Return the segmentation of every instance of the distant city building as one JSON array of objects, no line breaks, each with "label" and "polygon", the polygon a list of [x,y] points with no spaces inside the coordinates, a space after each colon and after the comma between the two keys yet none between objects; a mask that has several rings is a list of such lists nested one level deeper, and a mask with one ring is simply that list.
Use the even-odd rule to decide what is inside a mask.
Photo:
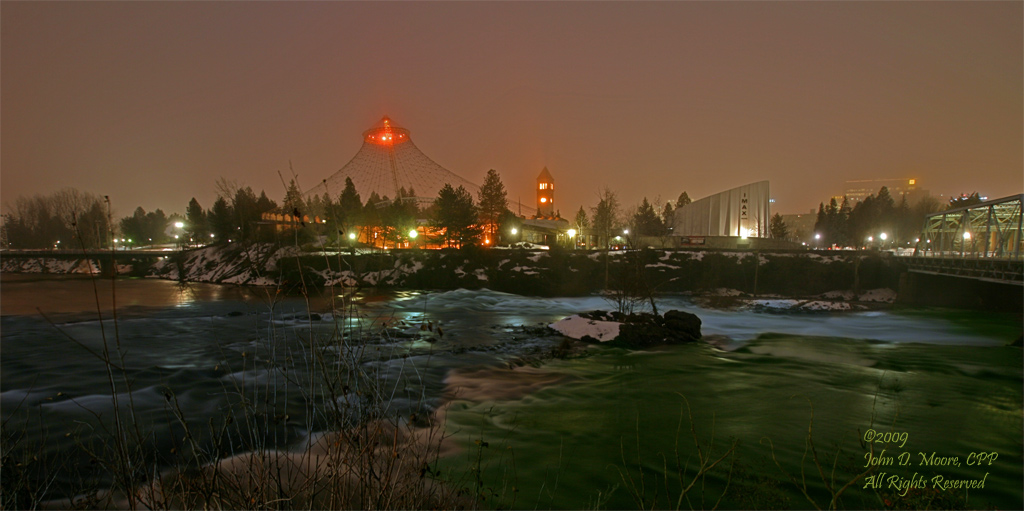
[{"label": "distant city building", "polygon": [[838,196],[837,203],[841,204],[844,195],[847,199],[851,207],[871,195],[877,195],[883,186],[887,188],[891,197],[898,204],[904,195],[910,204],[915,203],[923,197],[928,195],[928,191],[920,188],[917,179],[907,178],[903,179],[847,180],[845,184],[843,196]]},{"label": "distant city building", "polygon": [[673,236],[718,236],[741,237],[769,237],[770,208],[769,181],[762,181],[731,189],[699,200],[675,210],[673,218],[672,229]]},{"label": "distant city building", "polygon": [[815,210],[811,210],[810,213],[781,215],[782,219],[788,230],[790,239],[805,242],[811,242],[814,238],[814,228],[817,221],[817,214]]}]

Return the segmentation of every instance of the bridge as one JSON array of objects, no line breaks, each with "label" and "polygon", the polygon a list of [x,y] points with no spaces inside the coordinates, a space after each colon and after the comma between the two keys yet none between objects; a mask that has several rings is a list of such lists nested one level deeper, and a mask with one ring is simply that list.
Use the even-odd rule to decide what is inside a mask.
[{"label": "bridge", "polygon": [[912,273],[952,276],[992,282],[1013,284],[1024,287],[1024,239],[1022,235],[1022,205],[1024,194],[1020,194],[936,213],[927,216],[913,255],[901,258]]}]

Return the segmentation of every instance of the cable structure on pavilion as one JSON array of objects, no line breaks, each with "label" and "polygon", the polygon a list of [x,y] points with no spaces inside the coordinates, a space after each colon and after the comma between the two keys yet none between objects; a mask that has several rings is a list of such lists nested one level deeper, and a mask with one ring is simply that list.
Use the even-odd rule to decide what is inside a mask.
[{"label": "cable structure on pavilion", "polygon": [[412,141],[409,130],[398,126],[386,116],[362,135],[363,143],[360,149],[350,161],[316,187],[308,191],[306,195],[327,193],[332,197],[337,197],[344,188],[346,178],[350,178],[364,201],[374,192],[382,198],[412,200],[424,205],[431,204],[446,183],[454,187],[463,186],[475,196],[478,186],[439,165],[424,154]]}]

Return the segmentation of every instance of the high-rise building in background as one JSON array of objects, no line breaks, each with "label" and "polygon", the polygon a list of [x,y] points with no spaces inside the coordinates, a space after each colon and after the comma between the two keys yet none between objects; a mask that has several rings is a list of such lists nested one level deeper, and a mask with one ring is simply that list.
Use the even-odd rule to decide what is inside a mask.
[{"label": "high-rise building in background", "polygon": [[[884,179],[850,180],[846,181],[843,194],[847,199],[851,207],[871,195],[877,195],[883,186],[887,188],[890,195],[898,205],[903,196],[911,205],[930,193],[926,190],[920,188],[918,180],[913,178],[904,179]],[[837,202],[841,203],[843,196],[837,197]]]}]

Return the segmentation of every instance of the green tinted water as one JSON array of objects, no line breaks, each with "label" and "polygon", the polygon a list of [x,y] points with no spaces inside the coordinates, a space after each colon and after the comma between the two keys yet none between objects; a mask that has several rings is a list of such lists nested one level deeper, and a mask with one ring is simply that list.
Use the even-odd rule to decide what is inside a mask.
[{"label": "green tinted water", "polygon": [[[703,343],[643,352],[603,349],[591,357],[547,363],[542,370],[571,376],[569,380],[515,400],[455,401],[447,416],[449,425],[467,448],[462,456],[445,464],[456,472],[469,469],[471,475],[461,483],[487,496],[494,506],[522,508],[711,508],[721,496],[721,508],[814,508],[784,473],[800,478],[801,467],[806,471],[809,495],[816,505],[828,507],[830,497],[812,457],[804,458],[813,406],[813,444],[827,479],[831,480],[834,462],[837,489],[863,470],[870,444],[861,444],[868,430],[906,432],[904,446],[877,444],[875,453],[894,459],[894,466],[880,466],[871,474],[882,480],[879,488],[865,487],[866,478],[850,487],[837,505],[847,508],[880,508],[900,494],[899,482],[918,473],[934,494],[934,477],[986,481],[983,490],[940,490],[937,495],[974,508],[993,506],[1005,509],[1022,507],[1022,358],[1020,348],[876,342],[850,339],[765,334],[733,352],[719,351]],[[735,441],[734,456],[728,456],[680,500],[681,487],[690,484],[698,464],[696,443],[712,461],[727,453]],[[992,465],[967,466],[968,456],[975,452],[996,452],[999,456]],[[940,457],[958,457],[959,466],[925,465],[921,455],[934,453]],[[697,440],[692,437],[687,400]],[[771,444],[782,469],[773,464]],[[909,498],[926,498],[919,490]],[[472,469],[481,467],[478,481]]]}]

